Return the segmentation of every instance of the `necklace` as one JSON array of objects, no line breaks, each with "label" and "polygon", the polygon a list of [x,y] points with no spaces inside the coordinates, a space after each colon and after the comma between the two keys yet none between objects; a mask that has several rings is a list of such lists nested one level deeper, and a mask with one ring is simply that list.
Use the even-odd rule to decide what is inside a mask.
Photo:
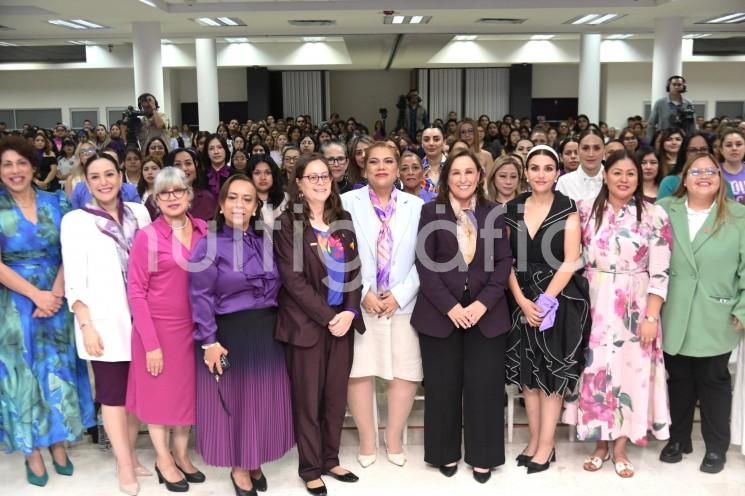
[{"label": "necklace", "polygon": [[177,226],[171,225],[170,226],[173,231],[177,231],[182,230],[188,225],[188,219],[184,221],[184,222],[181,226]]}]

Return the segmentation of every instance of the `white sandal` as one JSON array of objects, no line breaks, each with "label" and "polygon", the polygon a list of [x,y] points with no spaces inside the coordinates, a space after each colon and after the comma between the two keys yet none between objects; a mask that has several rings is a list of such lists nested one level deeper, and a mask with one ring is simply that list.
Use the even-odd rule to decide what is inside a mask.
[{"label": "white sandal", "polygon": [[[629,461],[625,462],[614,462],[614,467],[617,474],[618,475],[623,478],[630,478],[634,476],[635,472],[633,464]],[[624,476],[623,472],[627,472],[628,474]]]},{"label": "white sandal", "polygon": [[[593,456],[587,457],[584,461],[583,466],[583,470],[591,472],[595,472],[601,469],[604,463],[610,459],[610,452],[608,452],[604,458],[596,457],[598,456]],[[594,467],[589,469],[588,466]]]}]

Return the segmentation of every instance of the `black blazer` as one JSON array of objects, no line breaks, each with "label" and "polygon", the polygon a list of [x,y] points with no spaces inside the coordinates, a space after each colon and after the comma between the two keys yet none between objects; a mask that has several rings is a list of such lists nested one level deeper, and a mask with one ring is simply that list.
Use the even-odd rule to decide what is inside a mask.
[{"label": "black blazer", "polygon": [[[274,246],[276,262],[282,281],[282,287],[278,296],[278,315],[275,330],[275,339],[299,347],[311,347],[317,343],[323,333],[329,333],[328,324],[338,312],[327,304],[328,288],[323,281],[328,275],[326,266],[318,250],[316,237],[311,226],[306,227],[302,234],[302,271],[293,270],[294,258],[293,254],[294,218],[286,212],[279,217],[280,229],[274,232]],[[354,269],[345,272],[345,282],[354,288],[344,293],[343,308],[354,309],[360,316],[361,286],[360,268],[356,237],[351,222],[351,216],[344,210],[343,220],[349,221],[349,229],[342,229],[336,232],[342,239],[346,264]],[[364,334],[365,327],[361,317],[356,317],[351,327]]]},{"label": "black blazer", "polygon": [[[472,299],[482,302],[488,310],[477,324],[485,337],[494,337],[508,331],[511,326],[510,317],[505,293],[512,264],[512,257],[503,215],[504,209],[490,202],[477,206],[475,211],[478,227],[478,235],[475,255],[470,265],[466,265],[459,248],[455,232],[456,218],[452,206],[439,204],[434,201],[423,205],[420,220],[416,264],[420,280],[420,291],[411,319],[412,326],[421,334],[436,337],[448,337],[454,329],[454,325],[447,315],[448,311],[460,302],[467,282]],[[439,228],[426,234],[422,231],[434,221],[444,222],[453,229]],[[438,271],[426,266],[421,256],[423,252],[431,259]],[[458,261],[458,266],[443,271],[442,264],[454,260]],[[484,231],[502,234],[498,239],[495,234],[490,235]]]}]

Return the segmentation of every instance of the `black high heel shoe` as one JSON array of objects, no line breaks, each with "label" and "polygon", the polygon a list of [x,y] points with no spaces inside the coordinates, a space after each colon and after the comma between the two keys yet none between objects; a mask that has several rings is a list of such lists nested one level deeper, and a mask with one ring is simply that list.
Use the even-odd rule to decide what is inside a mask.
[{"label": "black high heel shoe", "polygon": [[456,473],[458,469],[458,465],[456,464],[451,466],[443,465],[439,466],[439,470],[444,476],[448,477],[452,477]]},{"label": "black high heel shoe", "polygon": [[234,478],[233,474],[231,469],[230,477],[236,494],[236,496],[257,496],[256,487],[255,484],[250,491],[242,488],[238,486]]},{"label": "black high heel shoe", "polygon": [[254,488],[259,492],[263,492],[267,491],[268,485],[267,480],[264,474],[262,473],[259,479],[255,479],[251,477]]},{"label": "black high heel shoe", "polygon": [[187,492],[189,488],[189,485],[186,479],[181,479],[180,481],[173,483],[164,478],[158,467],[156,462],[155,467],[155,471],[158,478],[158,482],[162,484],[164,483],[167,490],[171,492]]},{"label": "black high heel shoe", "polygon": [[526,466],[529,461],[530,461],[532,457],[528,455],[521,453],[515,458],[518,467]]},{"label": "black high heel shoe", "polygon": [[551,462],[556,462],[555,449],[552,449],[552,451],[548,461],[542,464],[539,464],[532,461],[532,459],[526,464],[527,468],[527,473],[530,474],[546,471],[545,470],[549,469]]},{"label": "black high heel shoe", "polygon": [[202,472],[198,470],[193,473],[188,473],[184,470],[177,464],[174,462],[177,469],[184,475],[187,482],[192,483],[202,483],[206,481],[206,476]]},{"label": "black high heel shoe", "polygon": [[491,470],[490,470],[486,472],[480,472],[475,470],[475,467],[473,470],[473,478],[478,482],[482,484],[486,483],[490,478],[491,476]]}]

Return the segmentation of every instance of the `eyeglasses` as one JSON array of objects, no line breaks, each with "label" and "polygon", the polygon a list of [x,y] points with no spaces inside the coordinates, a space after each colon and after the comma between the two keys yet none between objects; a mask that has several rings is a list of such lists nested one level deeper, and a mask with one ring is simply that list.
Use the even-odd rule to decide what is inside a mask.
[{"label": "eyeglasses", "polygon": [[300,157],[286,156],[283,159],[284,162],[295,163],[299,158]]},{"label": "eyeglasses", "polygon": [[710,177],[717,175],[721,172],[716,168],[689,168],[688,174],[693,177],[698,177],[704,175]]},{"label": "eyeglasses", "polygon": [[309,174],[311,175],[302,176],[302,178],[308,180],[312,184],[323,184],[331,180],[331,176],[328,174]]},{"label": "eyeglasses", "polygon": [[686,150],[688,154],[707,154],[710,152],[709,151],[708,147],[701,147],[697,148],[693,147],[695,148],[687,148],[687,150]]},{"label": "eyeglasses", "polygon": [[184,197],[184,196],[188,189],[180,188],[181,189],[176,189],[169,191],[163,191],[158,193],[157,196],[158,200],[165,201],[169,200],[172,198],[178,200]]},{"label": "eyeglasses", "polygon": [[82,155],[89,156],[94,154],[98,151],[94,148],[84,148],[86,149],[81,149],[79,153]]},{"label": "eyeglasses", "polygon": [[327,157],[327,161],[331,164],[342,164],[347,160],[346,157]]}]

